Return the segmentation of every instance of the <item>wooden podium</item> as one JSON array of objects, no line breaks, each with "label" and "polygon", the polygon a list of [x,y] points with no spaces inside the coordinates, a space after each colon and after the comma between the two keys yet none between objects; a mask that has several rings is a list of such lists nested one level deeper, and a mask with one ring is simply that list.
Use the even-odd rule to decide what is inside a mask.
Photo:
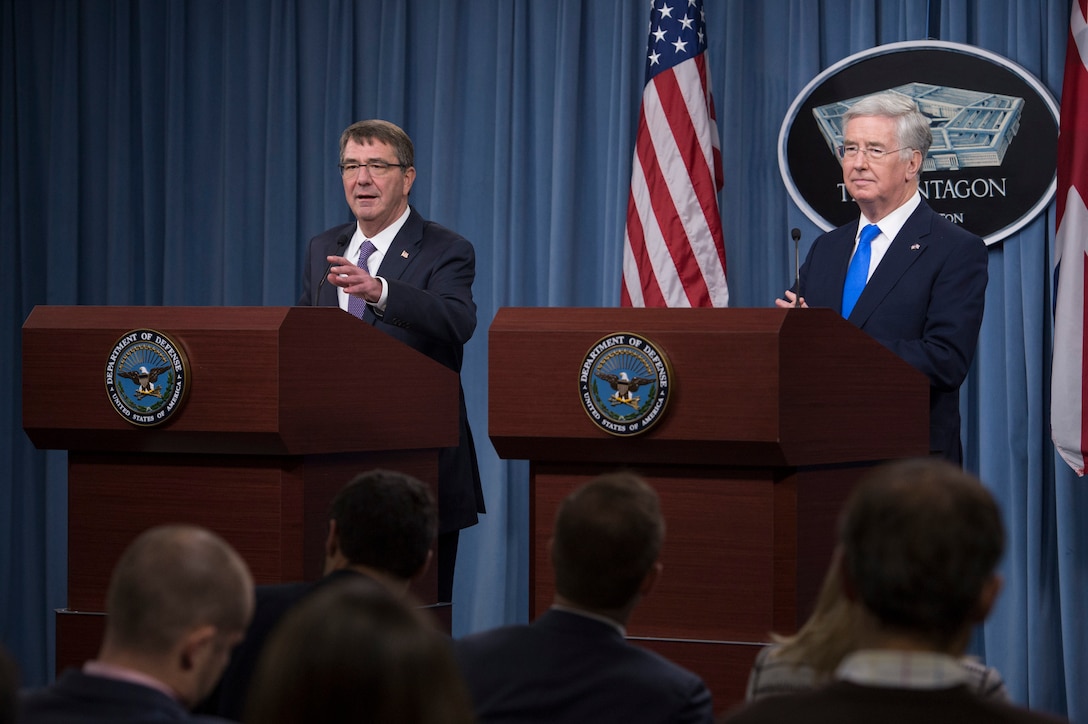
[{"label": "wooden podium", "polygon": [[[489,435],[501,458],[530,460],[530,618],[549,606],[555,584],[546,548],[558,504],[570,491],[600,473],[622,468],[638,472],[658,490],[667,524],[662,560],[665,570],[655,590],[636,610],[628,627],[629,637],[700,674],[714,693],[716,711],[741,701],[751,662],[771,631],[791,633],[808,614],[833,549],[835,520],[842,501],[861,473],[877,461],[928,454],[928,380],[830,309],[690,309],[504,308],[496,315],[489,332]],[[670,397],[662,419],[641,435],[620,438],[598,428],[583,405],[578,382],[588,353],[605,337],[634,333],[658,345],[671,363]]]},{"label": "wooden podium", "polygon": [[[439,448],[458,444],[458,377],[454,372],[338,309],[293,307],[122,307],[38,306],[23,325],[23,426],[37,448],[68,449],[68,607],[57,616],[57,669],[96,655],[103,624],[104,597],[112,567],[124,548],[142,530],[161,523],[180,522],[200,524],[218,532],[244,555],[258,584],[313,579],[321,576],[328,504],[335,493],[357,473],[379,466],[404,471],[437,488]],[[189,360],[187,400],[162,426],[136,427],[113,407],[105,385],[105,368],[116,342],[133,329],[152,329],[171,337]],[[433,565],[414,591],[424,604],[437,604],[436,570]]]}]

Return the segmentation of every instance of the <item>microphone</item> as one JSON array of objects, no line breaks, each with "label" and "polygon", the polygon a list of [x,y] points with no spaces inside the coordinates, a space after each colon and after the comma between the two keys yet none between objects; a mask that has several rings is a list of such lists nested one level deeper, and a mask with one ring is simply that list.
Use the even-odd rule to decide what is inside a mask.
[{"label": "microphone", "polygon": [[801,294],[799,278],[799,242],[801,237],[801,233],[800,229],[795,227],[791,231],[791,237],[794,243],[795,249],[795,284],[794,288],[795,294],[795,301],[794,306],[799,308],[800,304]]},{"label": "microphone", "polygon": [[[325,269],[313,296],[311,300],[311,306],[317,306],[319,296],[322,286],[326,281],[333,263],[329,262]],[[336,245],[335,254],[341,257],[351,237],[350,233],[344,232],[337,238]]]}]

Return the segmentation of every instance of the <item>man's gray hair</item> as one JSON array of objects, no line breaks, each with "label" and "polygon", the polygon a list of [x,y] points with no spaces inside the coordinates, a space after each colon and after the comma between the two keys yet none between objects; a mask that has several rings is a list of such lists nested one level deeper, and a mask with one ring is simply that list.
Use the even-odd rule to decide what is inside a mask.
[{"label": "man's gray hair", "polygon": [[843,128],[849,121],[859,117],[886,117],[895,120],[897,143],[901,149],[915,149],[921,152],[924,159],[932,143],[932,135],[928,118],[920,111],[916,103],[908,97],[892,91],[886,91],[865,97],[850,106],[843,116]]}]

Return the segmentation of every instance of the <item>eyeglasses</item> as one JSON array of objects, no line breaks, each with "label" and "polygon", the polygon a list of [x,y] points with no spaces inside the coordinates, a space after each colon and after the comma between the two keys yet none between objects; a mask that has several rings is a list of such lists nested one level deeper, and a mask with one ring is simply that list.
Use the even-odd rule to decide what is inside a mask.
[{"label": "eyeglasses", "polygon": [[367,169],[371,176],[376,178],[385,176],[394,168],[403,168],[404,164],[389,163],[381,161],[374,161],[366,163],[340,163],[339,167],[344,178],[353,178],[359,173],[361,169]]},{"label": "eyeglasses", "polygon": [[850,145],[840,145],[836,147],[836,152],[840,160],[851,159],[855,158],[859,152],[865,155],[866,158],[874,162],[879,162],[892,154],[902,150],[915,150],[909,147],[903,147],[889,150],[878,147],[861,147],[852,144]]}]

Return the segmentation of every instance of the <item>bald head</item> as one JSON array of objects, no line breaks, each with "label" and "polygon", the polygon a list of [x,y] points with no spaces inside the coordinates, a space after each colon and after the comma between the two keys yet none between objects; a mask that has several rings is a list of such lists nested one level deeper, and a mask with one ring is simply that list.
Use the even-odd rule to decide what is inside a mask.
[{"label": "bald head", "polygon": [[246,627],[253,608],[253,581],[247,565],[232,547],[212,532],[196,526],[172,525],[149,529],[134,540],[124,552],[114,568],[107,597],[107,626],[105,641],[116,649],[155,655],[168,653],[186,633],[197,627],[209,625],[222,632],[242,632]]}]

